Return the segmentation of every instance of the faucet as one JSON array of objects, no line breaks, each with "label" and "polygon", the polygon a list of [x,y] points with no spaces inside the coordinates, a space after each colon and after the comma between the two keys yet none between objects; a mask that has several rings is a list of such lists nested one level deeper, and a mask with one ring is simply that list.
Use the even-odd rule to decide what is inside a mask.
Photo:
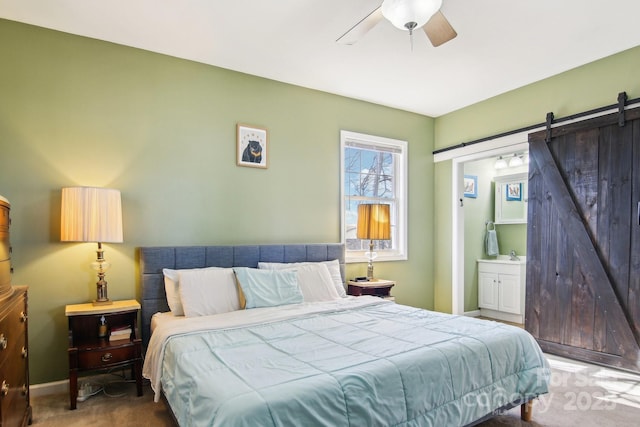
[{"label": "faucet", "polygon": [[510,253],[510,260],[513,261],[519,261],[520,259],[516,254],[515,250],[511,250]]}]

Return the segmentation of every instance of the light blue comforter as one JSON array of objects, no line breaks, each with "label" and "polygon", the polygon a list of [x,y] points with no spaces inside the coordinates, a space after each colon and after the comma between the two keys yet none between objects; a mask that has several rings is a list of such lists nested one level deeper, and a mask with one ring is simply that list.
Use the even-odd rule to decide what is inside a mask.
[{"label": "light blue comforter", "polygon": [[166,340],[162,365],[161,386],[181,426],[358,426],[461,426],[472,422],[509,403],[531,398],[547,392],[549,369],[536,341],[525,330],[498,323],[426,311],[380,300],[370,305],[332,309],[268,323],[175,335]]}]

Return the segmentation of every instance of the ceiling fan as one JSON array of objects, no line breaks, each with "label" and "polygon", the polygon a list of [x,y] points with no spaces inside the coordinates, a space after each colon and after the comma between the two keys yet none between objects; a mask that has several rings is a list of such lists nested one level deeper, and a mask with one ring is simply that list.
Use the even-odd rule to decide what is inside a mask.
[{"label": "ceiling fan", "polygon": [[415,28],[422,27],[433,46],[437,47],[451,40],[458,35],[445,17],[440,11],[442,0],[384,0],[381,5],[360,21],[336,40],[337,43],[353,45],[384,18],[390,21],[395,27],[409,32],[411,37]]}]

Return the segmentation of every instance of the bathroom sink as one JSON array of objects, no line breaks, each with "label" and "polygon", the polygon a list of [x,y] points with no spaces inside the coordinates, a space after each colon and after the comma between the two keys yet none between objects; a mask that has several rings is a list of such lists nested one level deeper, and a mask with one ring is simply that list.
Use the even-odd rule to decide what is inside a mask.
[{"label": "bathroom sink", "polygon": [[519,260],[516,260],[512,261],[510,255],[499,255],[495,258],[488,259],[484,259],[478,260],[484,262],[506,263],[511,263],[526,264],[526,256],[518,256]]}]

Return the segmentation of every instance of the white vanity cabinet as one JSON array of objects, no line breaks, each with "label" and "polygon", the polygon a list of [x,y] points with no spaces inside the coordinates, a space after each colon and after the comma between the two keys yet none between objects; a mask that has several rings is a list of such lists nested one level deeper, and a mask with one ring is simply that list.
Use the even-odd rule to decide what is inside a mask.
[{"label": "white vanity cabinet", "polygon": [[518,323],[524,323],[525,282],[526,276],[526,262],[522,259],[518,261],[511,261],[507,259],[485,260],[478,260],[478,302],[481,316]]}]

